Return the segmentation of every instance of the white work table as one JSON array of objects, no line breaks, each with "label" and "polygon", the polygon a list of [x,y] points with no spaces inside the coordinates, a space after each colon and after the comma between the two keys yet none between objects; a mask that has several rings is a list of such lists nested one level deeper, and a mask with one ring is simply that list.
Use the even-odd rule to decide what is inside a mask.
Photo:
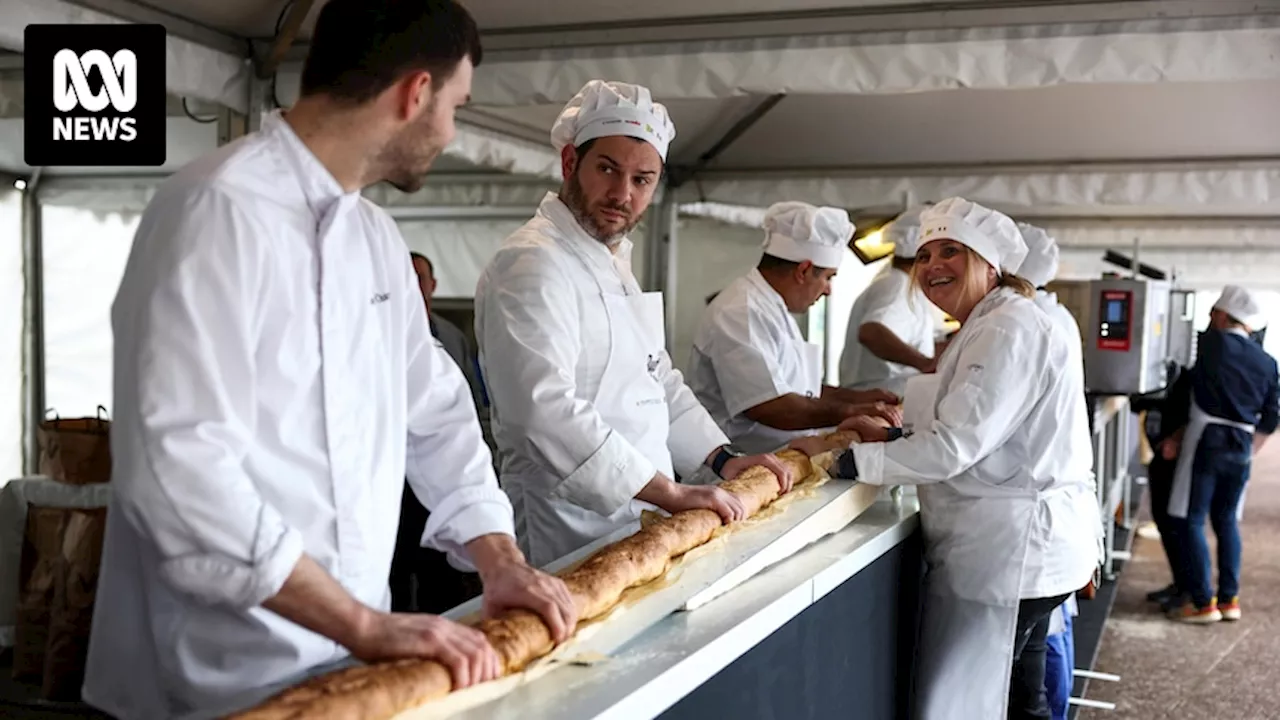
[{"label": "white work table", "polygon": [[529,720],[533,718],[630,720],[658,716],[760,643],[764,639],[912,535],[918,526],[918,504],[912,492],[895,504],[886,490],[878,501],[846,528],[809,546],[699,609],[670,615],[623,646],[607,660],[590,666],[564,666],[519,687],[501,698],[454,716],[471,720]]}]

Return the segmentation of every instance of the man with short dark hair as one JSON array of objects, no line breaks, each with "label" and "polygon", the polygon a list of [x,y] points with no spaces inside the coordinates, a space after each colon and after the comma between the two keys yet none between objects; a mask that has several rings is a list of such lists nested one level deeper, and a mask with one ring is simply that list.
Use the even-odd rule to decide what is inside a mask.
[{"label": "man with short dark hair", "polygon": [[113,487],[83,695],[88,702],[120,718],[188,718],[220,716],[257,702],[286,684],[350,659],[432,658],[449,668],[456,689],[498,676],[500,660],[481,632],[434,615],[388,613],[388,577],[404,478],[433,513],[422,541],[479,570],[489,615],[517,606],[538,612],[559,642],[571,634],[577,615],[564,583],[530,568],[514,542],[511,506],[496,481],[462,374],[437,351],[403,242],[392,218],[359,194],[363,187],[383,180],[411,192],[454,134],[454,113],[469,97],[472,68],[480,59],[478,32],[468,13],[453,0],[331,0],[319,14],[296,106],[265,118],[260,131],[196,160],[160,186],[140,223],[113,312],[116,416],[112,427]]}]

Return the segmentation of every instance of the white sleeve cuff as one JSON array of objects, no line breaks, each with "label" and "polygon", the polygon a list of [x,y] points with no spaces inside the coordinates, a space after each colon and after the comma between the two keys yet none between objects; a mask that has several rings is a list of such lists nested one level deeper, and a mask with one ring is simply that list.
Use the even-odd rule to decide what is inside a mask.
[{"label": "white sleeve cuff", "polygon": [[696,405],[675,419],[669,427],[668,445],[675,471],[683,477],[690,477],[704,464],[708,456],[717,448],[730,443],[729,439],[701,405]]},{"label": "white sleeve cuff", "polygon": [[854,443],[849,450],[854,454],[854,459],[858,474],[856,481],[872,485],[884,485],[884,460],[885,442],[872,442],[870,443]]},{"label": "white sleeve cuff", "polygon": [[611,515],[629,502],[644,488],[657,472],[655,465],[615,431],[611,431],[603,444],[592,456],[559,484],[553,491],[554,495],[574,504],[602,515]]},{"label": "white sleeve cuff", "polygon": [[[244,609],[258,606],[278,593],[302,556],[304,550],[302,536],[296,529],[281,526],[278,533],[261,533],[253,548],[255,561],[250,564],[221,555],[213,554],[188,555],[164,561],[160,566],[161,576],[174,587],[210,604],[221,603]],[[261,539],[263,535],[271,536],[269,541]]]},{"label": "white sleeve cuff", "polygon": [[492,486],[467,487],[448,496],[437,510],[431,511],[420,545],[447,553],[456,569],[473,572],[477,569],[465,549],[466,544],[479,537],[492,534],[504,534],[515,538],[512,506],[504,491]]}]

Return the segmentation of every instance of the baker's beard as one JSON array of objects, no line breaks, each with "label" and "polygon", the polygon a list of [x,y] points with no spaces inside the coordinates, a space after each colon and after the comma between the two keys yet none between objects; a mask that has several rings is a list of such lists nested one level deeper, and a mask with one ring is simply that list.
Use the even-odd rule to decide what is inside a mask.
[{"label": "baker's beard", "polygon": [[429,106],[419,120],[390,141],[378,155],[378,165],[383,168],[382,177],[386,182],[404,193],[411,194],[421,189],[425,182],[425,177],[434,161],[444,149],[444,145],[432,130],[429,122],[434,113]]},{"label": "baker's beard", "polygon": [[[611,232],[601,227],[591,213],[588,202],[576,171],[566,181],[564,188],[560,194],[561,199],[570,210],[584,231],[593,238],[607,245],[612,246],[632,231],[638,224],[642,216],[638,215],[619,231]],[[606,200],[601,209],[609,209],[631,216],[631,207],[612,203]]]}]

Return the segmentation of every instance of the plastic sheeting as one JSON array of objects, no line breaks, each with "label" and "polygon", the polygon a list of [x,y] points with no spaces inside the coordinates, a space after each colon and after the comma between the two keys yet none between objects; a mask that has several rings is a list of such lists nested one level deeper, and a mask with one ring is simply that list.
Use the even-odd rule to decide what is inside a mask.
[{"label": "plastic sheeting", "polygon": [[403,220],[397,222],[409,249],[422,253],[431,260],[437,284],[436,296],[442,298],[473,298],[480,274],[506,238],[524,224],[524,220],[433,221]]},{"label": "plastic sheeting", "polygon": [[1029,88],[1063,83],[1206,82],[1280,77],[1280,65],[1275,62],[1280,36],[1273,17],[1142,21],[1114,23],[810,36],[549,50],[485,62],[476,72],[472,95],[478,104],[508,106],[564,103],[589,80],[601,77],[643,79],[655,97],[666,100],[722,98],[738,95],[788,93],[829,94],[912,92],[958,88]]},{"label": "plastic sheeting", "polygon": [[[210,48],[169,34],[167,38],[166,85],[171,94],[222,104],[243,113],[247,110],[250,66],[246,59]],[[24,28],[31,23],[57,24],[120,24],[126,22],[113,16],[60,0],[0,0],[0,46],[20,53],[24,47]]]},{"label": "plastic sheeting", "polygon": [[21,194],[10,189],[0,192],[0,486],[21,474],[23,459],[23,340],[24,290]]}]

